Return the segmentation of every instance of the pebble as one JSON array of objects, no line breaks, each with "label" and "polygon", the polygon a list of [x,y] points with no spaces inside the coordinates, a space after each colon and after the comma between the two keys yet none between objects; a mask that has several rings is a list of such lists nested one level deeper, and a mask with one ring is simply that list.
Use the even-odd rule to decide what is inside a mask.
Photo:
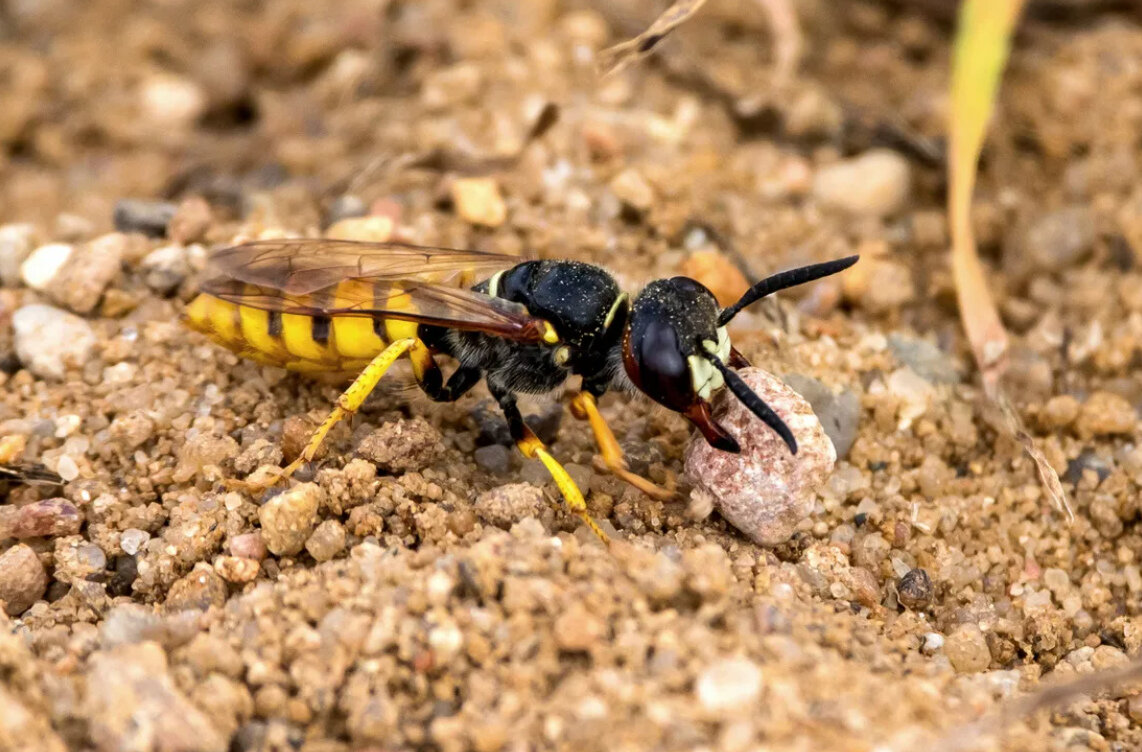
[{"label": "pebble", "polygon": [[1132,405],[1124,398],[1114,393],[1103,391],[1095,391],[1082,405],[1076,424],[1076,430],[1079,436],[1086,438],[1099,435],[1128,435],[1133,433],[1137,423],[1137,415]]},{"label": "pebble", "polygon": [[357,448],[357,455],[372,462],[383,472],[398,473],[422,469],[439,459],[444,452],[443,439],[438,430],[419,416],[408,420],[402,419],[386,423],[361,440]]},{"label": "pebble", "polygon": [[75,253],[75,246],[63,243],[51,243],[40,246],[27,255],[20,268],[21,278],[25,286],[38,291],[45,291],[56,277],[60,274]]},{"label": "pebble", "polygon": [[342,524],[335,520],[326,520],[319,525],[309,537],[305,544],[305,548],[316,561],[321,562],[329,561],[341,553],[345,546],[346,540],[346,531]]},{"label": "pebble", "polygon": [[6,613],[11,616],[19,616],[41,598],[48,586],[48,576],[35,551],[27,545],[21,543],[13,546],[0,554],[0,601],[4,601]]},{"label": "pebble", "polygon": [[372,242],[386,242],[391,239],[394,229],[394,223],[391,218],[384,216],[367,216],[363,217],[353,217],[341,219],[330,227],[326,232],[327,237],[336,239]]},{"label": "pebble", "polygon": [[178,244],[172,244],[157,248],[149,253],[141,260],[140,267],[144,282],[155,293],[164,296],[170,296],[176,292],[191,271],[186,247]]},{"label": "pebble", "polygon": [[700,708],[709,715],[726,716],[751,712],[760,695],[762,687],[762,673],[760,668],[750,660],[745,658],[726,658],[715,661],[702,671],[695,682],[695,690]]},{"label": "pebble", "polygon": [[267,554],[267,549],[260,530],[250,533],[244,533],[232,537],[229,542],[229,549],[234,556],[253,559],[257,561],[263,560]]},{"label": "pebble", "polygon": [[498,184],[493,178],[483,177],[455,178],[450,187],[451,197],[459,217],[472,224],[492,227],[498,227],[506,221],[507,209]]},{"label": "pebble", "polygon": [[778,436],[725,390],[720,394],[714,411],[717,419],[741,444],[742,453],[735,455],[712,448],[696,433],[691,441],[685,455],[685,472],[695,485],[695,492],[712,496],[715,507],[728,521],[754,541],[763,545],[775,545],[789,539],[798,523],[812,512],[816,490],[824,484],[836,460],[834,447],[807,401],[773,375],[756,368],[744,368],[738,374],[789,426],[800,447],[795,457]]},{"label": "pebble", "polygon": [[207,96],[204,90],[192,79],[167,73],[157,73],[149,76],[143,81],[139,89],[141,115],[159,132],[169,129],[182,130],[190,128],[204,113],[208,104]]},{"label": "pebble", "polygon": [[208,564],[199,564],[189,573],[173,583],[167,593],[164,608],[170,613],[189,610],[205,611],[212,606],[220,607],[225,603],[228,592],[227,587],[221,577]]},{"label": "pebble", "polygon": [[121,549],[128,555],[133,556],[141,551],[143,547],[151,537],[150,533],[140,529],[134,528],[128,528],[120,533],[119,540]]},{"label": "pebble", "polygon": [[111,608],[100,626],[100,640],[104,648],[127,644],[135,644],[146,641],[162,641],[165,630],[164,618],[149,607],[136,603],[125,603]]},{"label": "pebble", "polygon": [[511,471],[511,450],[501,444],[492,444],[477,448],[473,454],[477,466],[484,471],[497,475],[505,475]]},{"label": "pebble", "polygon": [[97,750],[143,749],[167,752],[226,752],[229,742],[205,714],[180,691],[170,673],[164,649],[156,642],[145,641],[137,644],[126,644],[94,652],[87,663],[86,686],[99,688],[86,694],[84,710],[90,721],[87,731]]},{"label": "pebble", "polygon": [[206,200],[198,196],[191,196],[180,203],[175,213],[167,225],[167,234],[176,244],[184,245],[204,240],[208,231],[213,223],[213,217],[210,205]]},{"label": "pebble", "polygon": [[116,204],[113,211],[113,222],[116,230],[126,233],[136,232],[152,238],[161,238],[167,236],[168,228],[178,211],[178,207],[167,202],[132,199],[121,199]]},{"label": "pebble", "polygon": [[960,673],[977,673],[985,670],[990,666],[991,656],[985,638],[979,627],[974,624],[969,623],[960,625],[945,640],[944,651],[955,670]]},{"label": "pebble", "polygon": [[911,169],[907,160],[896,152],[885,149],[874,149],[855,157],[821,168],[814,177],[812,195],[823,205],[863,216],[883,217],[893,214],[903,207],[911,191]]},{"label": "pebble", "polygon": [[821,382],[811,377],[795,373],[783,375],[783,381],[808,401],[833,445],[838,459],[842,459],[847,456],[856,438],[862,413],[860,398],[856,393],[850,390],[844,390],[838,394]]},{"label": "pebble", "polygon": [[740,269],[724,254],[716,250],[700,250],[689,255],[678,269],[680,274],[700,282],[712,292],[720,305],[724,307],[733,304],[750,288],[749,283]]},{"label": "pebble", "polygon": [[651,208],[655,200],[655,194],[654,190],[641,173],[631,167],[619,173],[612,179],[609,185],[610,189],[615,196],[627,206],[639,212],[645,212]]},{"label": "pebble", "polygon": [[[1095,219],[1090,208],[1083,206],[1072,206],[1048,212],[1033,218],[1026,229],[1018,233],[1017,238],[1005,251],[1005,261],[1020,268],[1027,268],[1028,272],[1059,271],[1079,263],[1091,252],[1097,236]],[[1008,259],[1013,253],[1017,257]]]},{"label": "pebble", "polygon": [[14,287],[21,282],[21,266],[33,249],[36,236],[36,229],[32,224],[7,224],[0,227],[0,286]]},{"label": "pebble", "polygon": [[347,194],[338,197],[331,202],[326,212],[325,219],[325,225],[330,228],[345,219],[363,217],[369,213],[368,205],[359,196]]},{"label": "pebble", "polygon": [[911,610],[922,610],[928,607],[932,600],[934,590],[932,582],[926,570],[919,568],[913,568],[900,578],[896,585],[898,598],[901,604]]},{"label": "pebble", "polygon": [[96,343],[96,337],[90,325],[84,319],[57,308],[41,304],[33,304],[18,309],[12,318],[15,337],[16,354],[22,364],[36,376],[49,379],[63,379],[69,366],[81,366],[87,362]]},{"label": "pebble", "polygon": [[892,333],[888,338],[888,346],[899,363],[911,367],[915,373],[931,383],[942,384],[952,384],[960,382],[960,375],[952,357],[935,345],[925,340]]},{"label": "pebble", "polygon": [[574,603],[560,614],[553,625],[553,634],[560,650],[571,652],[587,652],[593,647],[600,644],[607,636],[607,624],[590,612],[580,603]]},{"label": "pebble", "polygon": [[538,517],[546,506],[542,489],[529,483],[515,483],[494,488],[479,495],[476,500],[474,506],[477,515],[487,523],[506,529],[510,528],[516,522],[527,517]]},{"label": "pebble", "polygon": [[872,257],[862,258],[861,262],[842,276],[841,283],[843,295],[848,300],[874,313],[890,313],[916,298],[916,288],[911,269],[906,264],[889,259]]},{"label": "pebble", "polygon": [[1078,417],[1081,409],[1081,405],[1076,398],[1068,394],[1062,394],[1051,397],[1042,407],[1039,414],[1039,421],[1046,430],[1064,428],[1072,424]]},{"label": "pebble", "polygon": [[91,313],[99,303],[106,289],[119,274],[127,245],[127,237],[119,233],[109,233],[84,244],[75,247],[63,267],[47,283],[43,289],[56,302],[79,314]]},{"label": "pebble", "polygon": [[214,570],[220,577],[228,582],[239,584],[250,582],[257,578],[260,571],[260,561],[250,558],[223,555],[217,558],[214,563]]},{"label": "pebble", "polygon": [[259,509],[259,518],[266,547],[272,553],[279,556],[287,556],[299,553],[317,524],[317,513],[324,494],[320,487],[312,483],[305,483],[294,487],[272,498]]},{"label": "pebble", "polygon": [[0,539],[9,538],[24,539],[38,537],[53,537],[77,534],[83,522],[83,516],[77,507],[68,500],[59,497],[33,502],[20,507],[0,506]]}]

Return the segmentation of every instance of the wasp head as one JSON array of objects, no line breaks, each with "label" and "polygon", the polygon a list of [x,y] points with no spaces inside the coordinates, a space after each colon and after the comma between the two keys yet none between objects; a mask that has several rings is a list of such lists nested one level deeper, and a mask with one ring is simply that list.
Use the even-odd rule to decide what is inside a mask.
[{"label": "wasp head", "polygon": [[705,286],[690,278],[676,277],[650,283],[633,301],[622,343],[622,360],[626,375],[637,389],[664,406],[683,415],[696,427],[711,446],[729,452],[740,452],[739,442],[713,419],[711,405],[712,396],[725,387],[752,412],[780,436],[795,455],[797,444],[788,426],[745,383],[731,368],[747,365],[746,361],[731,345],[725,326],[740,310],[771,293],[841,271],[856,262],[856,256],[776,274],[756,284],[735,303],[724,309],[720,308],[715,297]]}]

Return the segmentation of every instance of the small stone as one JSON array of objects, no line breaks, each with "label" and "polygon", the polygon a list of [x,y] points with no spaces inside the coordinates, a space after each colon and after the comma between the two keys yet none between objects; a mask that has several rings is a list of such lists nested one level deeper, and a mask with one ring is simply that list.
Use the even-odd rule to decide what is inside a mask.
[{"label": "small stone", "polygon": [[991,659],[986,640],[978,626],[969,623],[961,625],[946,638],[944,649],[945,654],[957,672],[962,673],[976,673],[984,671],[989,667]]},{"label": "small stone", "polygon": [[942,634],[935,632],[931,632],[924,635],[924,641],[921,648],[924,653],[928,655],[933,655],[943,649],[946,640]]},{"label": "small stone", "polygon": [[[87,243],[75,247],[57,273],[41,288],[56,302],[80,314],[88,314],[96,308],[106,289],[119,274],[127,245],[127,237],[119,233],[109,233]],[[28,261],[34,261],[35,253]]]},{"label": "small stone", "polygon": [[319,525],[309,537],[305,544],[305,548],[316,561],[321,562],[329,561],[342,552],[346,542],[346,532],[341,523],[335,520],[326,520]]},{"label": "small stone", "polygon": [[191,196],[180,203],[175,213],[167,225],[167,234],[178,246],[203,241],[213,222],[212,210],[209,203],[200,196]]},{"label": "small stone", "polygon": [[846,299],[874,313],[890,313],[916,297],[916,289],[911,269],[905,264],[890,259],[873,257],[864,259],[841,278],[842,291]]},{"label": "small stone", "polygon": [[33,304],[18,309],[12,318],[17,356],[22,364],[38,377],[49,379],[63,379],[69,366],[80,367],[87,362],[96,343],[96,337],[90,325],[84,319],[49,305]]},{"label": "small stone", "polygon": [[587,652],[593,647],[601,644],[606,637],[607,629],[605,622],[589,612],[582,604],[575,603],[558,616],[553,627],[553,633],[559,649],[568,652]]},{"label": "small stone", "polygon": [[471,177],[469,178],[458,178],[451,183],[451,196],[459,217],[472,224],[494,227],[502,225],[506,219],[507,209],[498,184],[493,178],[483,177]]},{"label": "small stone", "polygon": [[504,475],[511,471],[511,450],[500,444],[487,445],[476,449],[473,454],[477,466],[483,471],[497,475]]},{"label": "small stone", "polygon": [[655,194],[654,190],[641,173],[631,167],[620,173],[612,179],[609,186],[613,194],[626,205],[639,212],[645,212],[651,208],[655,200]]},{"label": "small stone", "polygon": [[167,73],[149,75],[139,88],[141,116],[157,131],[188,129],[203,115],[208,104],[207,96],[204,90],[192,79]]},{"label": "small stone", "polygon": [[160,247],[150,252],[141,260],[140,267],[145,284],[158,295],[169,296],[175,293],[191,271],[187,250],[184,246],[175,244]]},{"label": "small stone", "polygon": [[1127,713],[1131,720],[1142,725],[1142,694],[1136,694],[1131,696],[1127,702]]},{"label": "small stone", "polygon": [[325,215],[325,227],[332,227],[343,219],[363,217],[369,213],[369,207],[361,198],[355,195],[347,194],[338,197],[331,202]]},{"label": "small stone", "polygon": [[1051,397],[1042,407],[1039,414],[1039,420],[1045,429],[1052,430],[1066,427],[1072,424],[1078,417],[1081,409],[1081,405],[1076,398],[1068,394],[1062,394]]},{"label": "small stone", "polygon": [[326,233],[327,237],[335,239],[374,242],[386,242],[391,239],[394,228],[393,220],[385,216],[365,216],[341,219],[329,228]]},{"label": "small stone", "polygon": [[793,455],[780,437],[724,389],[718,397],[715,407],[715,417],[740,443],[742,450],[738,455],[715,449],[696,434],[685,452],[685,472],[695,485],[695,492],[712,495],[716,508],[729,522],[760,545],[774,545],[788,540],[799,522],[811,513],[818,489],[822,486],[832,470],[836,457],[833,445],[807,401],[773,375],[751,367],[740,370],[739,375],[750,387],[789,427],[798,443],[798,455]]},{"label": "small stone", "polygon": [[75,505],[63,498],[54,498],[33,502],[18,508],[5,506],[0,508],[0,539],[11,537],[22,540],[37,537],[53,537],[77,534],[83,522],[83,516]]},{"label": "small stone", "polygon": [[364,438],[357,447],[357,455],[374,463],[382,472],[397,473],[423,469],[439,459],[444,451],[443,440],[439,432],[423,418],[415,417],[408,420],[403,419],[386,423]]},{"label": "small stone", "polygon": [[107,593],[112,596],[123,596],[132,594],[133,585],[138,575],[138,563],[135,556],[125,555],[115,557],[114,570],[107,583]]},{"label": "small stone", "polygon": [[263,539],[268,550],[278,556],[294,555],[301,551],[317,523],[317,514],[324,494],[320,487],[312,483],[305,483],[290,489],[270,499],[259,511]]},{"label": "small stone", "polygon": [[77,536],[69,536],[56,539],[53,554],[53,578],[58,582],[72,584],[87,580],[96,573],[102,574],[106,568],[107,561],[105,553],[95,544],[84,542]]},{"label": "small stone", "polygon": [[151,534],[143,530],[135,528],[128,528],[120,533],[119,540],[121,549],[127,554],[133,556],[141,551],[143,547],[150,539]]},{"label": "small stone", "polygon": [[911,171],[908,161],[896,152],[884,149],[875,149],[820,169],[814,179],[812,194],[823,205],[859,215],[881,217],[893,214],[903,207],[911,192]]},{"label": "small stone", "polygon": [[928,341],[892,333],[888,339],[889,348],[900,364],[909,366],[917,374],[931,383],[955,384],[961,379],[952,357],[936,346]]},{"label": "small stone", "polygon": [[258,561],[263,560],[267,554],[266,546],[260,531],[240,534],[231,538],[229,542],[229,548],[232,554],[237,557],[248,558]]},{"label": "small stone", "polygon": [[528,483],[517,483],[494,488],[479,495],[474,504],[477,515],[487,523],[506,529],[510,528],[516,522],[527,517],[538,517],[546,506],[542,489]]},{"label": "small stone", "polygon": [[62,271],[71,259],[75,253],[75,247],[69,244],[59,243],[50,243],[37,248],[26,257],[20,268],[21,277],[25,285],[34,290],[45,291]]},{"label": "small stone", "polygon": [[4,601],[6,614],[17,617],[33,605],[46,591],[48,583],[48,575],[34,550],[23,543],[12,546],[0,555],[0,601]]},{"label": "small stone", "polygon": [[215,436],[211,434],[201,434],[186,441],[178,451],[179,461],[172,476],[175,482],[186,482],[199,475],[209,479],[216,479],[222,476],[221,465],[237,457],[240,451],[240,445],[230,436]]},{"label": "small stone", "polygon": [[206,610],[212,606],[221,606],[225,603],[228,592],[227,588],[221,577],[208,564],[199,564],[188,574],[171,585],[163,607],[169,612],[189,610]]},{"label": "small stone", "polygon": [[846,390],[836,394],[827,386],[814,378],[793,372],[782,377],[783,381],[808,401],[833,445],[839,459],[847,456],[856,438],[862,413],[860,398],[854,391]]},{"label": "small stone", "polygon": [[126,603],[111,608],[100,626],[100,638],[103,648],[109,648],[117,645],[134,644],[146,641],[162,641],[165,631],[164,618],[149,607],[134,603]]},{"label": "small stone", "polygon": [[756,664],[745,658],[729,658],[716,661],[704,669],[695,681],[695,689],[699,705],[704,712],[717,716],[728,716],[751,712],[760,695],[762,686],[762,671]]},{"label": "small stone", "polygon": [[121,199],[114,205],[113,222],[116,230],[125,233],[137,232],[151,238],[161,238],[167,235],[169,225],[179,210],[174,204],[166,202],[131,199]]},{"label": "small stone", "polygon": [[74,480],[79,476],[79,469],[75,459],[68,455],[63,455],[58,460],[56,470],[61,479],[67,482]]},{"label": "small stone", "polygon": [[1048,212],[1033,218],[1027,227],[1020,226],[1016,228],[1017,234],[1004,255],[1008,266],[1013,266],[1032,272],[1051,272],[1066,269],[1082,261],[1091,251],[1097,237],[1096,223],[1092,212],[1087,206],[1074,206]]},{"label": "small stone", "polygon": [[254,559],[236,556],[219,556],[214,563],[214,571],[223,579],[234,584],[242,584],[250,582],[257,578],[260,571],[260,562]]},{"label": "small stone", "polygon": [[0,286],[14,287],[21,282],[21,266],[33,249],[36,236],[36,230],[33,224],[7,224],[0,227]]},{"label": "small stone", "polygon": [[731,305],[739,299],[751,286],[740,269],[724,254],[716,250],[704,250],[691,253],[678,269],[680,274],[698,281],[712,292],[720,305],[724,307]]},{"label": "small stone", "polygon": [[933,585],[927,572],[921,568],[914,568],[902,576],[897,583],[897,592],[900,603],[910,610],[923,610],[930,605],[933,595]]},{"label": "small stone", "polygon": [[1096,391],[1083,404],[1076,423],[1076,430],[1079,436],[1086,438],[1101,435],[1129,435],[1133,433],[1137,422],[1137,415],[1132,405],[1124,398],[1111,392]]}]

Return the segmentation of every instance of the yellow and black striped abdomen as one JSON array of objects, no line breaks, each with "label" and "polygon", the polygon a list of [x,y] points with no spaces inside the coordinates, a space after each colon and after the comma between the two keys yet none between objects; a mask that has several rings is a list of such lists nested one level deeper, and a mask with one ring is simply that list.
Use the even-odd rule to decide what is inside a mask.
[{"label": "yellow and black striped abdomen", "polygon": [[[360,369],[394,340],[417,335],[416,323],[384,317],[361,315],[310,315],[278,312],[232,302],[204,293],[195,298],[186,309],[185,317],[189,326],[242,356],[266,364],[303,372],[336,372]],[[331,299],[310,302],[309,308],[335,310],[347,308],[350,301],[358,303],[366,292],[360,287],[369,283],[358,280],[347,280],[337,285]],[[376,286],[369,285],[376,309],[398,310],[415,307],[409,296],[396,285]]]}]

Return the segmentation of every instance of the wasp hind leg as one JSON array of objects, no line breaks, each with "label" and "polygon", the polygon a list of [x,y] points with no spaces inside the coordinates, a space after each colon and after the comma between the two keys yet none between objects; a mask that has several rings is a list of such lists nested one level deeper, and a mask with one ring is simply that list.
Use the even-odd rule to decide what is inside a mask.
[{"label": "wasp hind leg", "polygon": [[518,448],[525,457],[539,459],[544,465],[559,489],[568,508],[582,520],[603,543],[609,543],[608,537],[590,515],[584,497],[572,478],[562,466],[548,451],[543,443],[525,423],[513,393],[491,389],[507,420],[510,432]]},{"label": "wasp hind leg", "polygon": [[372,360],[345,391],[340,395],[334,408],[313,434],[300,455],[283,469],[264,480],[254,481],[230,481],[229,485],[237,489],[256,492],[271,487],[288,478],[303,465],[313,460],[317,451],[330,431],[338,422],[353,415],[361,406],[390,367],[406,352],[421,343],[416,338],[405,338],[393,342]]},{"label": "wasp hind leg", "polygon": [[570,405],[572,414],[577,418],[589,422],[604,465],[609,472],[651,497],[660,500],[668,500],[676,496],[673,491],[662,488],[629,470],[621,448],[609,426],[600,413],[594,395],[588,392],[581,392],[572,397]]}]

